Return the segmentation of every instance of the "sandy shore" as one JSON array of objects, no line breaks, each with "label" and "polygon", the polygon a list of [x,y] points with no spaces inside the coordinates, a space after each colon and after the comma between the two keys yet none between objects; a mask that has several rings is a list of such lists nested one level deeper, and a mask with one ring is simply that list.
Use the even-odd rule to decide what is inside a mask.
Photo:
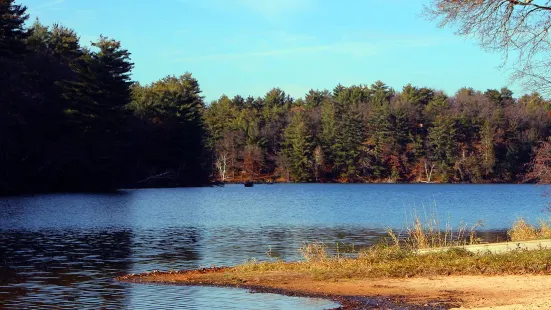
[{"label": "sandy shore", "polygon": [[381,309],[386,309],[385,302],[400,304],[408,308],[424,308],[428,306],[435,307],[458,309],[551,309],[551,276],[528,275],[524,276],[457,276],[426,278],[382,279],[369,279],[317,280],[301,274],[274,272],[267,272],[258,274],[248,273],[237,273],[229,268],[216,268],[192,271],[178,272],[155,272],[146,274],[126,276],[116,279],[120,281],[143,283],[226,286],[241,287],[261,292],[274,292],[298,296],[310,296],[331,298],[340,302],[347,308],[355,308],[359,304],[350,301],[357,300],[358,295],[381,303]]}]

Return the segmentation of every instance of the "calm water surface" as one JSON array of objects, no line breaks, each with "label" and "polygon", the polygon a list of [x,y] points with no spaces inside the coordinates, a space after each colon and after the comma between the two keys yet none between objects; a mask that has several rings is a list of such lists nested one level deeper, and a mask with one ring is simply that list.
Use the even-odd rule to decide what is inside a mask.
[{"label": "calm water surface", "polygon": [[485,220],[485,229],[489,231],[506,229],[520,215],[531,221],[548,217],[541,211],[547,207],[547,199],[540,196],[545,188],[528,185],[358,185],[283,184],[279,185],[258,185],[253,188],[245,188],[241,185],[211,188],[131,190],[114,195],[82,194],[62,194],[9,198],[0,198],[0,308],[49,308],[214,309],[322,309],[338,306],[325,300],[287,297],[270,294],[251,294],[244,290],[216,288],[123,284],[111,280],[116,276],[153,270],[186,269],[218,265],[234,265],[252,258],[263,260],[279,258],[290,260],[299,259],[296,249],[305,242],[320,241],[330,244],[343,243],[358,247],[370,245],[379,240],[387,227],[403,229],[407,220],[415,213],[421,214],[436,209],[442,222],[458,223],[462,221],[473,224],[480,219]]}]

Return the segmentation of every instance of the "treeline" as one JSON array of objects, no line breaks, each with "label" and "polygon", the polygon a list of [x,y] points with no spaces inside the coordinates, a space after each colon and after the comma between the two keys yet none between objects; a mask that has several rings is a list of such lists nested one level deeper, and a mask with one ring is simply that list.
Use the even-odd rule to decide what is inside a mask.
[{"label": "treeline", "polygon": [[[481,92],[464,87],[451,97],[433,89],[408,85],[398,92],[383,83],[345,87],[339,84],[332,90],[311,90],[304,98],[294,99],[278,88],[272,89],[263,98],[223,96],[206,107],[197,80],[190,75],[170,76],[148,85],[132,82],[130,53],[118,41],[102,36],[88,46],[82,45],[76,32],[60,25],[46,26],[37,21],[26,27],[26,8],[10,0],[0,0],[0,194],[54,191],[99,191],[137,187],[201,186],[213,181],[238,182],[252,178],[272,181],[315,182],[522,182],[527,174],[532,179],[542,179],[538,171],[528,173],[541,142],[550,137],[551,103],[535,93],[517,98],[506,88]],[[543,154],[538,166],[548,164]]]},{"label": "treeline", "polygon": [[217,179],[232,182],[251,178],[297,182],[452,182],[475,183],[524,181],[538,146],[549,137],[551,126],[551,103],[535,93],[515,99],[509,89],[478,91],[464,87],[451,97],[433,89],[408,85],[398,92],[379,81],[370,86],[364,85],[346,87],[339,85],[331,91],[312,90],[302,99],[295,100],[278,88],[269,91],[263,98],[221,97],[206,108],[205,119],[210,135],[209,145],[214,151],[214,165]]},{"label": "treeline", "polygon": [[81,45],[78,35],[72,30],[60,25],[44,26],[38,20],[29,28],[25,23],[28,18],[25,7],[10,0],[0,0],[0,194],[28,192],[57,191],[104,191],[123,187],[186,186],[208,184],[210,172],[210,156],[206,153],[204,128],[202,117],[204,106],[197,81],[189,74],[179,77],[170,77],[147,86],[135,85],[130,78],[133,65],[130,60],[130,54],[118,41],[102,36],[89,47]]}]

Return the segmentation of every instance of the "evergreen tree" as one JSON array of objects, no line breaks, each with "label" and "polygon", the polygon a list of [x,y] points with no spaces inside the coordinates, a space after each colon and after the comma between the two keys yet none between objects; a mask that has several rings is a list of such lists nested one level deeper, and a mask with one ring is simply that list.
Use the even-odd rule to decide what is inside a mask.
[{"label": "evergreen tree", "polygon": [[25,23],[28,18],[28,16],[26,12],[27,8],[20,4],[16,4],[14,0],[0,0],[0,57],[19,58],[26,53],[27,48],[25,44],[25,39],[28,37],[29,33],[25,28]]},{"label": "evergreen tree", "polygon": [[12,0],[0,0],[0,140],[0,188],[10,192],[23,185],[25,177],[20,171],[24,164],[23,161],[29,157],[35,147],[32,143],[32,123],[41,112],[39,102],[35,102],[35,88],[29,82],[26,61],[27,49],[25,41],[29,34],[23,25],[28,17],[24,6],[17,4]]},{"label": "evergreen tree", "polygon": [[128,151],[127,115],[125,107],[130,101],[131,82],[129,76],[133,65],[129,60],[130,55],[127,50],[122,49],[120,43],[102,36],[98,41],[92,44],[94,51],[82,50],[75,41],[76,35],[71,31],[61,27],[54,26],[53,39],[53,50],[71,60],[71,67],[75,73],[75,79],[61,81],[60,85],[63,89],[63,97],[65,104],[65,110],[67,134],[64,139],[69,150],[65,170],[69,175],[63,177],[73,180],[69,186],[75,189],[86,188],[93,189],[114,188],[123,183],[128,161],[123,158]]},{"label": "evergreen tree", "polygon": [[429,129],[429,133],[427,138],[428,142],[428,146],[429,156],[432,162],[436,163],[440,170],[444,182],[449,182],[452,178],[452,169],[458,155],[457,128],[455,122],[455,120],[449,117],[438,117],[433,127]]},{"label": "evergreen tree", "polygon": [[284,137],[284,152],[290,164],[290,171],[294,181],[299,182],[308,182],[313,180],[313,154],[314,148],[313,139],[309,125],[311,121],[307,119],[304,111],[301,107],[294,110],[291,122],[285,130]]},{"label": "evergreen tree", "polygon": [[180,77],[170,76],[144,87],[136,85],[133,89],[133,100],[129,107],[142,122],[141,129],[134,132],[132,137],[133,153],[137,154],[134,170],[136,174],[134,178],[138,183],[134,186],[185,186],[207,184],[210,173],[209,156],[206,147],[205,127],[203,121],[204,104],[198,81],[188,73]]},{"label": "evergreen tree", "polygon": [[324,153],[331,164],[334,177],[353,181],[359,179],[359,171],[357,165],[359,159],[361,143],[364,141],[365,131],[364,125],[361,113],[358,113],[358,106],[353,104],[346,99],[348,89],[340,89],[335,100],[325,102],[322,106],[321,127],[322,125],[321,142]]}]

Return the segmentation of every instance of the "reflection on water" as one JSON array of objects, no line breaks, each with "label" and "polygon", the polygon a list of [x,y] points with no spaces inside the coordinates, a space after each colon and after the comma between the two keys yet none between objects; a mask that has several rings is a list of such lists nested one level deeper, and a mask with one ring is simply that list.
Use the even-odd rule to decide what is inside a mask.
[{"label": "reflection on water", "polygon": [[104,306],[125,305],[126,293],[124,287],[107,279],[117,274],[129,271],[131,266],[131,233],[126,230],[106,230],[85,232],[70,230],[47,230],[45,231],[4,231],[0,236],[0,256],[2,260],[0,267],[0,301],[7,307],[37,306],[42,307],[50,306],[95,305]]},{"label": "reflection on water", "polygon": [[278,309],[325,309],[338,307],[339,305],[326,300],[290,297],[273,294],[252,294],[245,290],[228,288],[192,287],[175,286],[135,285],[131,291],[129,302],[126,307],[132,309],[150,309],[154,310],[163,309],[218,309],[222,310],[229,309],[249,309],[253,310]]},{"label": "reflection on water", "polygon": [[[408,200],[419,201],[419,197],[436,197],[439,210],[449,213],[450,222],[457,223],[456,218],[472,222],[482,217],[491,222],[486,228],[498,229],[507,227],[518,213],[535,220],[546,202],[532,186],[442,186],[438,187],[394,186],[274,185],[244,189],[241,185],[222,188],[129,191],[118,195],[44,195],[29,197],[0,199],[0,308],[16,309],[57,307],[61,308],[204,309],[318,309],[334,307],[333,303],[323,300],[286,297],[268,294],[250,294],[245,291],[219,288],[140,285],[118,283],[112,280],[116,276],[153,270],[186,269],[211,266],[234,265],[252,258],[294,260],[299,259],[297,249],[305,242],[325,242],[330,245],[341,244],[353,245],[356,249],[376,243],[384,234],[387,226],[399,229],[410,209],[403,210]],[[496,241],[504,235],[488,230],[481,235],[485,240]]]},{"label": "reflection on water", "polygon": [[132,250],[135,263],[132,272],[138,272],[151,271],[152,265],[161,270],[182,269],[239,264],[253,258],[264,260],[274,259],[293,260],[300,259],[297,249],[307,242],[326,242],[333,245],[337,242],[345,244],[353,244],[357,247],[370,245],[378,241],[385,233],[381,231],[360,228],[356,229],[333,227],[290,227],[265,227],[257,229],[242,227],[204,228],[175,228],[159,230],[145,230],[133,236]]},{"label": "reflection on water", "polygon": [[[125,284],[111,280],[116,276],[160,269],[189,269],[201,266],[235,264],[243,262],[252,257],[265,256],[260,245],[254,241],[260,232],[241,229],[224,229],[202,234],[199,228],[144,230],[136,233],[129,230],[53,230],[35,231],[5,230],[0,236],[0,305],[10,308],[34,307],[123,308],[155,309],[175,307],[189,309],[203,309],[210,308],[261,309],[263,304],[275,309],[289,309],[302,308],[319,309],[336,305],[323,300],[284,297],[271,294],[250,294],[244,291],[229,289],[197,287],[172,287]],[[296,249],[289,246],[276,246],[271,249],[290,259],[296,259]],[[275,231],[276,239],[266,238],[271,242],[281,244],[281,234]]]}]

